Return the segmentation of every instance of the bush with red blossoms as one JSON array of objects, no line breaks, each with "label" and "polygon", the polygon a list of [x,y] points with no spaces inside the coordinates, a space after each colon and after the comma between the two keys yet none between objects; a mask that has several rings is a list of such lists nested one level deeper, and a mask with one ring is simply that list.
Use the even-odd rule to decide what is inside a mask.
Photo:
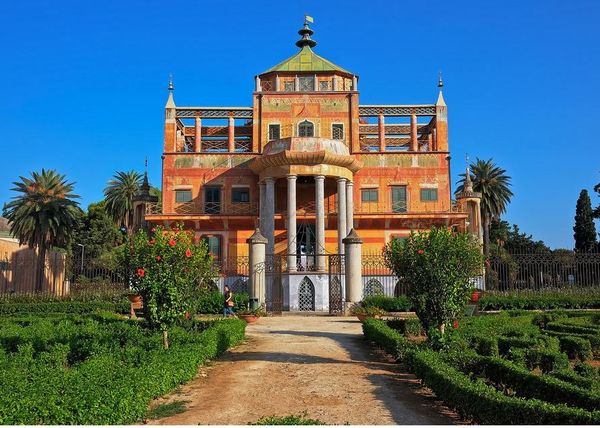
[{"label": "bush with red blossoms", "polygon": [[133,235],[121,249],[121,262],[130,270],[129,279],[131,287],[143,297],[145,318],[151,326],[163,330],[164,347],[168,349],[168,328],[174,323],[184,318],[186,313],[195,313],[195,305],[201,293],[209,287],[211,279],[217,275],[212,258],[209,254],[205,243],[194,239],[194,234],[184,230],[181,225],[171,230],[158,226],[149,234],[143,229]]},{"label": "bush with red blossoms", "polygon": [[472,279],[482,274],[483,258],[480,245],[474,237],[465,233],[456,233],[447,228],[434,228],[429,231],[413,232],[405,241],[395,240],[389,243],[383,251],[388,266],[400,279],[408,289],[408,296],[416,313],[430,338],[434,335],[444,335],[445,327],[452,324],[463,312],[473,290]]}]

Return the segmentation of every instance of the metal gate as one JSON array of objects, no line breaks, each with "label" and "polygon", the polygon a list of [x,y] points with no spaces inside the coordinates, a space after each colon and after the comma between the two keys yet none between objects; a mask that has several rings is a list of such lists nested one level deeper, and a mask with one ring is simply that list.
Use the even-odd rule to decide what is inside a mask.
[{"label": "metal gate", "polygon": [[280,255],[266,255],[264,268],[265,270],[265,292],[265,302],[267,311],[277,315],[281,315],[283,308],[283,295],[282,272],[282,265],[285,258]]},{"label": "metal gate", "polygon": [[345,262],[344,255],[334,254],[328,256],[329,261],[328,265],[329,277],[329,313],[332,315],[342,315],[344,310],[343,306],[344,294],[344,272]]}]

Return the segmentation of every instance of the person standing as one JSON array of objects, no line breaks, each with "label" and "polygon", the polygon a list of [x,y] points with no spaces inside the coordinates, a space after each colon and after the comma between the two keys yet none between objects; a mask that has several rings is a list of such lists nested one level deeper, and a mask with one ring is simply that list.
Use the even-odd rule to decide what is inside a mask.
[{"label": "person standing", "polygon": [[224,290],[224,300],[223,315],[225,319],[229,316],[235,316],[235,312],[233,310],[234,303],[233,298],[233,294],[229,287],[225,285]]}]

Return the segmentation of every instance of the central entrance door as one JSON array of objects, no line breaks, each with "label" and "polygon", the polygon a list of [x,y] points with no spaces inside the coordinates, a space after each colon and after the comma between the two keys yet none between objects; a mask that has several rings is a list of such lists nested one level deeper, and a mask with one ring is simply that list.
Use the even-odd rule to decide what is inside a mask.
[{"label": "central entrance door", "polygon": [[296,244],[295,254],[297,254],[298,264],[297,270],[306,271],[314,270],[315,264],[315,251],[316,245],[315,224],[311,222],[306,222],[302,221],[297,227]]}]

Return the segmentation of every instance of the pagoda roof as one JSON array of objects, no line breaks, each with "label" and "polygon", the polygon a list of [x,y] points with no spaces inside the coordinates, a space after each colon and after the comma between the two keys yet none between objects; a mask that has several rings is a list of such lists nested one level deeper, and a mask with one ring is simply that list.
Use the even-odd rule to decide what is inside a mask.
[{"label": "pagoda roof", "polygon": [[273,67],[261,74],[276,72],[340,72],[351,75],[352,73],[338,66],[313,52],[309,45],[304,45],[299,52]]}]

